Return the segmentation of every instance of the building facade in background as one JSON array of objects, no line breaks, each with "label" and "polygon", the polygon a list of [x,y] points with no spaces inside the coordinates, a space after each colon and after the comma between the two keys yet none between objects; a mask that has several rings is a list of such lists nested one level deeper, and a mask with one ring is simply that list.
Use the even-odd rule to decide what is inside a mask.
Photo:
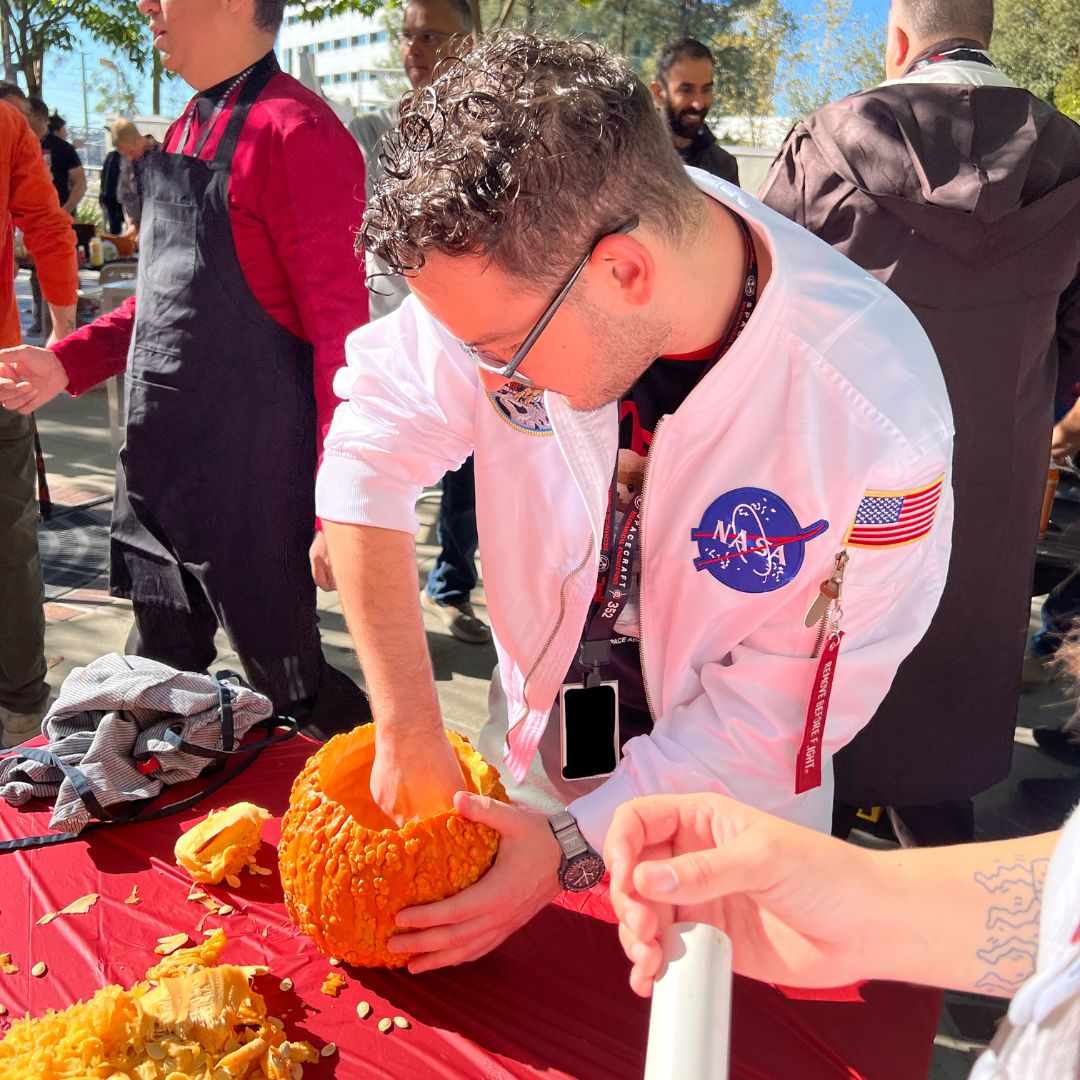
[{"label": "building facade in background", "polygon": [[296,14],[288,13],[278,37],[277,51],[281,67],[307,85],[311,84],[304,71],[310,63],[310,72],[322,93],[334,103],[346,103],[359,113],[372,111],[397,101],[408,85],[396,57],[396,51],[382,17],[351,13],[326,19],[315,24],[302,21]]}]

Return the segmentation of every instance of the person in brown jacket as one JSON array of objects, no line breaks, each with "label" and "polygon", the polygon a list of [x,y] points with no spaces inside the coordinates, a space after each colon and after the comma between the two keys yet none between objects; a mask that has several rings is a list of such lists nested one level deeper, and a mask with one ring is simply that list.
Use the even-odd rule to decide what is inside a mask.
[{"label": "person in brown jacket", "polygon": [[949,843],[973,838],[972,796],[1004,778],[1009,772],[1028,622],[1036,533],[1049,460],[1056,385],[1075,382],[1080,369],[1078,290],[1072,288],[1080,261],[1080,128],[1045,102],[1012,84],[987,53],[993,22],[992,0],[893,0],[888,21],[885,83],[826,106],[792,128],[759,195],[766,204],[799,222],[892,288],[916,314],[938,354],[955,417],[953,554],[945,590],[930,630],[902,665],[874,719],[835,759],[837,803],[888,806],[899,838],[906,844]]},{"label": "person in brown jacket", "polygon": [[[13,411],[0,410],[0,730],[0,747],[15,746],[38,733],[50,688],[45,679],[43,593],[36,532],[36,493],[33,443],[29,419]],[[14,287],[14,225],[24,233],[26,248],[34,258],[43,295],[51,310],[55,340],[74,330],[78,283],[76,254],[70,216],[62,211],[37,138],[17,106],[18,94],[0,101],[0,264],[9,270],[0,274],[0,347],[16,346],[22,341]]]}]

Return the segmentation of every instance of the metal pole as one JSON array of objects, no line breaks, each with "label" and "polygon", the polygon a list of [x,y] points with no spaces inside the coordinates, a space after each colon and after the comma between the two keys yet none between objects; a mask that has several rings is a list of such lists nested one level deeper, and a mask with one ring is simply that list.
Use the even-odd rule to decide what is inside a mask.
[{"label": "metal pole", "polygon": [[724,933],[706,924],[678,923],[666,929],[661,942],[667,967],[654,986],[644,1080],[728,1080],[732,979],[731,943]]},{"label": "metal pole", "polygon": [[81,72],[82,94],[84,110],[84,130],[88,137],[90,132],[88,110],[88,100],[86,70],[85,59],[85,52],[80,51],[81,67]]}]

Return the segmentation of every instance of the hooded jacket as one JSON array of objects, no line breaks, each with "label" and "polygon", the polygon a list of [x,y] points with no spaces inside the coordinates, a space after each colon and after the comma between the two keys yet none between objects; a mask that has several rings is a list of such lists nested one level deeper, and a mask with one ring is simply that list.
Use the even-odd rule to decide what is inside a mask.
[{"label": "hooded jacket", "polygon": [[1027,630],[1037,527],[1047,471],[1059,361],[1062,385],[1072,385],[1080,368],[1080,291],[1075,286],[1080,255],[1080,128],[986,64],[944,62],[830,104],[791,130],[761,191],[762,201],[811,230],[891,288],[917,316],[938,354],[955,419],[953,555],[943,598],[929,630],[905,662],[874,719],[836,759],[837,797],[853,804],[917,805],[970,796],[1003,778],[1009,770]]}]

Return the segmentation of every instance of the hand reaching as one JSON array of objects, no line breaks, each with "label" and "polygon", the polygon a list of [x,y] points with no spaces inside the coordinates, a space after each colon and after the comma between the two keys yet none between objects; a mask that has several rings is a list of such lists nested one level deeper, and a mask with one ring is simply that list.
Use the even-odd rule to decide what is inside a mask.
[{"label": "hand reaching", "polygon": [[860,947],[875,905],[873,867],[865,851],[781,820],[720,795],[704,794],[685,796],[660,796],[634,800],[619,808],[607,837],[604,856],[611,873],[613,903],[620,920],[620,939],[633,967],[630,986],[640,995],[649,996],[662,964],[659,940],[665,927],[676,921],[706,922],[723,930],[732,939],[735,970],[760,980],[794,986],[834,987],[868,976]]},{"label": "hand reaching", "polygon": [[29,346],[23,346],[0,351],[0,405],[7,409],[25,414],[29,414],[52,399],[69,385],[67,373],[54,354],[50,350]]}]

